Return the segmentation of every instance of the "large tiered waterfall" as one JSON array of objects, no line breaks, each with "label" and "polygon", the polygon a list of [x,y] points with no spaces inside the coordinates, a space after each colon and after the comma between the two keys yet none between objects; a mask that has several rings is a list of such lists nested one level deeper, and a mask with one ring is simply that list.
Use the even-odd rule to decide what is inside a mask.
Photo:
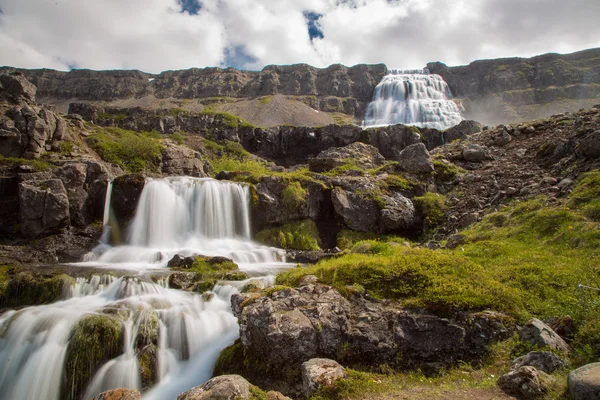
[{"label": "large tiered waterfall", "polygon": [[459,123],[462,119],[461,113],[454,102],[448,86],[441,76],[432,74],[427,70],[413,70],[409,71],[397,70],[389,70],[382,80],[376,87],[373,100],[368,106],[363,124],[367,127],[397,124],[401,124],[440,129],[446,129]]},{"label": "large tiered waterfall", "polygon": [[[284,266],[278,259],[277,250],[250,241],[249,196],[247,187],[234,183],[184,177],[148,181],[142,193],[126,244],[112,247],[106,243],[98,247],[81,265],[131,269],[132,276],[118,278],[108,275],[94,275],[90,278],[79,278],[64,289],[63,301],[0,314],[0,398],[26,400],[90,399],[100,392],[117,387],[142,388],[140,369],[143,355],[150,347],[156,356],[154,380],[159,382],[143,394],[144,399],[176,399],[178,394],[209,379],[215,362],[221,350],[232,343],[238,335],[237,321],[231,311],[230,296],[250,281],[272,284],[273,275],[252,278],[239,282],[221,282],[213,288],[213,296],[204,296],[168,288],[164,278],[147,278],[152,271],[161,271],[173,254],[191,255],[195,254],[228,256],[237,261],[241,270],[264,274]],[[68,374],[68,366],[78,355],[73,353],[75,333],[86,320],[95,317],[110,320],[122,328],[121,353],[100,365],[82,388],[77,386]],[[158,336],[154,344],[143,343],[141,338],[149,336],[153,330]],[[110,204],[108,189],[106,204]]]}]

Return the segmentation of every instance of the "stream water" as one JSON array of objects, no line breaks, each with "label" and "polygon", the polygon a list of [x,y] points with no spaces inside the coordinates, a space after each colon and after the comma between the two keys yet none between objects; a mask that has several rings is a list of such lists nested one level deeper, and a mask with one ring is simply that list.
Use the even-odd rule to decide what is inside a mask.
[{"label": "stream water", "polygon": [[[186,177],[148,181],[142,193],[124,245],[109,245],[110,231],[107,223],[102,243],[77,266],[126,270],[132,273],[119,278],[106,274],[94,275],[90,278],[79,278],[64,290],[63,300],[51,304],[7,311],[0,315],[0,398],[57,400],[67,398],[90,399],[102,391],[118,387],[141,388],[140,356],[136,341],[150,314],[158,316],[158,344],[156,354],[156,384],[142,395],[144,399],[176,399],[178,394],[202,383],[210,378],[215,361],[223,348],[233,343],[239,335],[237,321],[231,312],[230,297],[251,281],[264,285],[272,284],[277,270],[287,267],[279,250],[254,243],[250,239],[249,192],[247,187],[236,183]],[[121,354],[99,366],[80,395],[64,385],[70,381],[65,375],[69,347],[77,322],[90,315],[116,314],[122,322],[124,337]],[[148,279],[155,272],[165,271],[166,264],[174,254],[186,255],[228,256],[253,277],[241,282],[220,282],[213,289],[214,296],[208,297],[168,288],[165,279]],[[109,186],[106,204],[110,204],[111,191]],[[105,214],[105,223],[111,219],[108,210]]]}]

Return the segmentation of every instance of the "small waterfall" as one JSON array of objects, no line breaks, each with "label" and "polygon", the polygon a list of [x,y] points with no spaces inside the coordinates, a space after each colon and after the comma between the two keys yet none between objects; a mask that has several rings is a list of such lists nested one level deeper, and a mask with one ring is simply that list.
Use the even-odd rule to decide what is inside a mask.
[{"label": "small waterfall", "polygon": [[109,223],[111,210],[110,207],[112,195],[113,182],[112,180],[107,183],[107,187],[106,191],[104,208],[103,219],[103,230],[101,240],[102,243],[108,243],[110,238],[110,225]]},{"label": "small waterfall", "polygon": [[463,118],[456,104],[452,100],[452,96],[448,86],[440,75],[431,74],[426,70],[399,70],[391,69],[388,73],[376,87],[373,99],[367,109],[364,122],[364,127],[370,127],[397,124],[411,125],[438,129],[443,130],[458,124]]}]

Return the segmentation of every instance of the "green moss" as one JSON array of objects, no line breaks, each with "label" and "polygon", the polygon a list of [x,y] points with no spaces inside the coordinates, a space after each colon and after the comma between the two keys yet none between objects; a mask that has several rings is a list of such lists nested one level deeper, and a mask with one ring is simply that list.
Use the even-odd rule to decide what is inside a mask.
[{"label": "green moss", "polygon": [[284,189],[282,192],[282,198],[283,204],[286,209],[291,212],[296,211],[300,211],[306,203],[306,199],[308,195],[308,191],[298,182],[290,182]]},{"label": "green moss", "polygon": [[71,153],[74,147],[74,142],[70,141],[61,141],[60,144],[60,153],[64,155],[69,154]]},{"label": "green moss", "polygon": [[97,152],[104,161],[120,165],[123,169],[129,172],[140,172],[146,170],[155,170],[159,165],[164,146],[159,138],[161,137],[160,133],[154,132],[144,132],[140,133],[116,128],[98,128],[87,140],[89,145]]},{"label": "green moss", "polygon": [[142,388],[149,388],[157,382],[157,359],[158,349],[156,345],[149,345],[142,350],[137,356],[139,365],[139,370],[142,384]]},{"label": "green moss", "polygon": [[89,315],[79,320],[73,329],[67,350],[65,369],[65,383],[62,398],[75,399],[80,398],[87,384],[99,367],[104,363],[120,354],[123,346],[123,327],[121,322],[111,317],[104,315]]},{"label": "green moss", "polygon": [[184,113],[187,111],[181,108],[173,108],[169,110],[167,114],[174,117],[177,117],[179,114]]},{"label": "green moss", "polygon": [[256,386],[252,385],[250,385],[249,390],[250,393],[249,400],[265,400],[267,399],[266,392]]},{"label": "green moss", "polygon": [[260,105],[265,105],[271,102],[272,98],[271,96],[266,96],[259,98],[258,101]]},{"label": "green moss", "polygon": [[424,195],[411,198],[416,208],[423,216],[425,220],[426,229],[430,229],[434,228],[443,222],[447,208],[445,201],[445,197],[434,193],[429,192]]},{"label": "green moss", "polygon": [[342,250],[348,250],[353,247],[354,244],[360,241],[369,240],[377,240],[380,236],[375,233],[371,232],[361,232],[343,229],[338,232],[337,239],[337,246]]},{"label": "green moss", "polygon": [[25,165],[30,166],[36,171],[45,171],[51,169],[54,165],[48,162],[36,159],[32,160],[22,158],[10,157],[5,157],[0,155],[0,166],[18,166]]},{"label": "green moss", "polygon": [[64,294],[65,287],[74,283],[74,279],[68,276],[63,274],[48,278],[26,272],[20,272],[13,276],[8,276],[5,269],[3,277],[3,291],[0,300],[1,305],[7,307],[16,307],[30,305],[48,304],[60,300]]},{"label": "green moss", "polygon": [[261,243],[286,249],[307,250],[319,250],[321,245],[318,230],[313,220],[304,220],[302,221],[290,222],[278,228],[268,228],[257,233],[256,240]]},{"label": "green moss", "polygon": [[169,138],[179,145],[183,145],[185,142],[185,138],[186,138],[184,134],[177,132],[179,133],[174,133],[168,136]]},{"label": "green moss", "polygon": [[101,120],[110,120],[121,121],[127,118],[128,116],[127,114],[123,113],[114,114],[110,114],[105,112],[99,112],[98,115],[98,119]]},{"label": "green moss", "polygon": [[414,188],[415,184],[407,179],[398,175],[390,174],[385,178],[384,182],[388,189],[395,191],[409,191]]},{"label": "green moss", "polygon": [[202,110],[201,114],[206,115],[213,115],[216,120],[221,120],[227,127],[232,128],[244,127],[249,128],[256,128],[256,126],[252,124],[240,117],[226,112],[215,111],[213,105],[209,105]]},{"label": "green moss", "polygon": [[451,163],[447,163],[440,160],[433,160],[434,170],[434,176],[436,181],[444,183],[446,182],[450,182],[456,178],[459,175],[465,172],[463,169]]}]

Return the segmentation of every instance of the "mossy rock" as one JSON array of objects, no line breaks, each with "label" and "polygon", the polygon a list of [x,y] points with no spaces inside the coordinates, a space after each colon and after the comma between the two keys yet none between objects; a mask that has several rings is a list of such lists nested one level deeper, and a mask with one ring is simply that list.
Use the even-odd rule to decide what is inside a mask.
[{"label": "mossy rock", "polygon": [[271,228],[265,229],[257,233],[256,240],[261,243],[268,245],[286,249],[305,250],[313,251],[320,250],[321,243],[318,229],[314,221],[310,220],[304,220],[287,223],[278,228]]},{"label": "mossy rock", "polygon": [[47,278],[27,272],[20,272],[13,276],[6,278],[0,298],[0,305],[7,307],[16,307],[33,305],[48,304],[60,300],[63,296],[65,287],[69,286],[75,282],[73,278],[63,274]]},{"label": "mossy rock", "polygon": [[65,381],[62,398],[69,399],[79,399],[90,380],[101,365],[122,353],[124,340],[124,328],[122,322],[112,317],[105,315],[87,315],[77,322],[72,331],[66,354]]}]

